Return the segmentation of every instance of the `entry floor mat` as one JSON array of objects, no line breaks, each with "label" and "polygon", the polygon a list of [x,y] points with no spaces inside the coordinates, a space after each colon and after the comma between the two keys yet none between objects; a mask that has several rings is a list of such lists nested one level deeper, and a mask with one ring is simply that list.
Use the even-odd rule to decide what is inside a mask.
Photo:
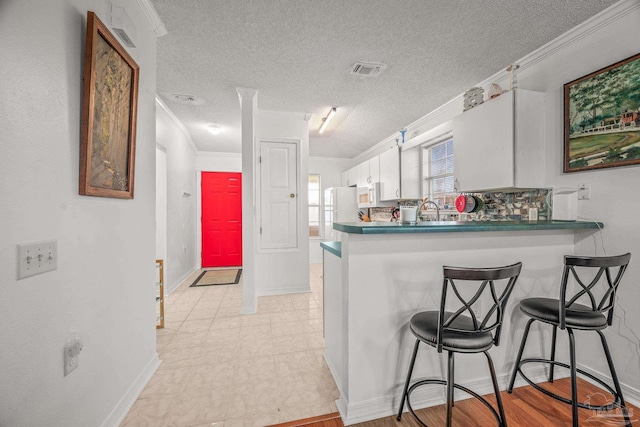
[{"label": "entry floor mat", "polygon": [[207,270],[202,272],[198,277],[189,287],[220,285],[227,285],[238,284],[242,273],[242,269],[225,269],[223,270]]}]

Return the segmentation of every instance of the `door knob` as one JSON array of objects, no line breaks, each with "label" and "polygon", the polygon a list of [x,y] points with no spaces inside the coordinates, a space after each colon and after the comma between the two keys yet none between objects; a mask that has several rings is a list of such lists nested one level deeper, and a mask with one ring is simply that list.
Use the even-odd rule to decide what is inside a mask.
[{"label": "door knob", "polygon": [[293,193],[291,193],[290,196],[290,198],[295,198],[295,194]]}]

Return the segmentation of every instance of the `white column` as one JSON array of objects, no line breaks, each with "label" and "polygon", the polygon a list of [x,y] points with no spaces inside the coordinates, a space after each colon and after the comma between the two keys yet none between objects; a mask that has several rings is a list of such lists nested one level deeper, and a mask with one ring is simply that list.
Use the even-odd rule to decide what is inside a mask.
[{"label": "white column", "polygon": [[257,90],[248,88],[236,88],[241,105],[242,165],[242,198],[243,268],[243,286],[244,298],[242,310],[243,314],[255,313],[257,309],[256,287],[255,280],[255,208],[255,175],[254,171],[255,159],[255,146],[254,142],[255,126],[255,113],[257,109]]}]

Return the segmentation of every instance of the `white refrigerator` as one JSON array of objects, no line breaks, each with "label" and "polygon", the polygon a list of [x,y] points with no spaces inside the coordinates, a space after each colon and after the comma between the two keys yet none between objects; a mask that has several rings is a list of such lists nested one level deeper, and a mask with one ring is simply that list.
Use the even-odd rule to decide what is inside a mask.
[{"label": "white refrigerator", "polygon": [[323,240],[328,241],[337,241],[341,240],[340,232],[333,229],[333,222],[359,222],[358,212],[356,187],[332,187],[324,190],[324,235]]}]

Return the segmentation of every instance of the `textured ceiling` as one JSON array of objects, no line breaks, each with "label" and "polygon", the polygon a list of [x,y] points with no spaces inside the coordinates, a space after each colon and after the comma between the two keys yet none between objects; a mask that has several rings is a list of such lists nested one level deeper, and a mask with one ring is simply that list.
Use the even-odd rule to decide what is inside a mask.
[{"label": "textured ceiling", "polygon": [[[258,108],[266,110],[313,113],[310,123],[310,155],[352,158],[483,80],[614,3],[614,0],[447,0],[152,0],[169,33],[158,39],[157,91],[166,104],[186,127],[200,151],[241,152],[240,107],[235,87],[258,89]],[[357,61],[383,62],[389,66],[378,78],[353,77],[346,72]],[[206,104],[193,106],[175,103],[166,97],[167,93],[189,94],[204,98]],[[337,108],[337,114],[323,135],[317,133],[320,122],[332,106]],[[206,131],[207,124],[217,124],[223,131],[215,137]]]}]

